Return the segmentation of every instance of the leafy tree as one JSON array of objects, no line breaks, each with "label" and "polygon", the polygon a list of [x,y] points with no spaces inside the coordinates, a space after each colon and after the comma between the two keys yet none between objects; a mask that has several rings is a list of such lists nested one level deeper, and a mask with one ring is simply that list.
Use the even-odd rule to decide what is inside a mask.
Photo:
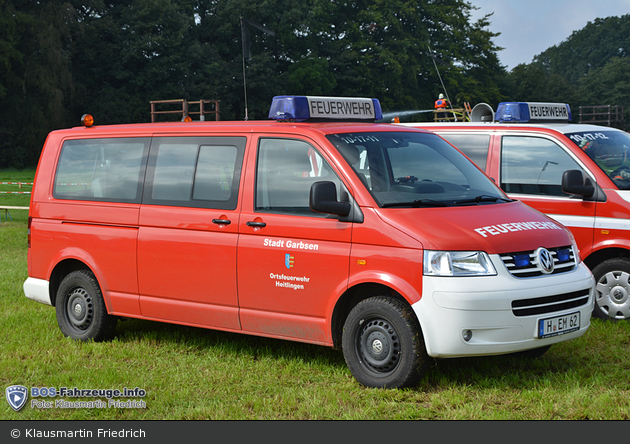
[{"label": "leafy tree", "polygon": [[19,168],[36,165],[39,155],[39,151],[47,133],[53,129],[67,125],[68,107],[72,92],[68,47],[69,43],[69,27],[73,20],[73,8],[68,2],[56,0],[46,1],[3,1],[0,11],[3,37],[0,56],[1,68],[3,72],[0,88],[0,137],[0,167],[14,166]]},{"label": "leafy tree", "polygon": [[592,69],[589,74],[579,79],[578,84],[581,98],[584,102],[598,105],[614,103],[617,102],[630,103],[630,69],[630,57],[620,58],[616,57],[609,60],[604,66]]},{"label": "leafy tree", "polygon": [[[234,0],[227,2],[198,1],[201,26],[202,42],[223,41],[218,54],[235,79],[243,80],[237,69],[241,60],[239,17],[243,16],[277,32],[273,37],[263,33],[252,33],[252,59],[247,61],[246,74],[249,106],[255,116],[265,116],[271,97],[276,94],[316,94],[378,97],[385,109],[432,109],[435,98],[442,89],[435,66],[439,68],[449,93],[458,100],[497,99],[501,96],[493,80],[506,74],[496,55],[497,47],[490,41],[495,35],[486,30],[488,22],[486,17],[474,24],[470,23],[471,4],[460,0],[438,0],[431,2],[403,0],[358,0],[351,2],[335,0],[309,0],[305,2],[284,1],[255,3],[250,0]],[[231,90],[228,101],[243,101]]]},{"label": "leafy tree", "polygon": [[[247,105],[249,119],[266,119],[271,98],[275,95],[285,94],[291,89],[301,87],[295,80],[309,75],[312,82],[319,76],[315,72],[308,74],[305,70],[309,63],[305,62],[292,70],[296,76],[292,81],[289,77],[289,67],[300,59],[295,58],[294,47],[298,40],[294,33],[299,34],[309,10],[309,2],[296,2],[285,0],[256,2],[251,0],[232,0],[228,2],[217,0],[197,0],[196,11],[201,20],[197,32],[200,44],[205,48],[211,46],[218,75],[212,79],[211,89],[215,92],[215,97],[221,100],[222,118],[243,119]],[[241,17],[273,31],[274,35],[263,32],[250,26],[250,49],[251,57],[244,60],[241,27]],[[323,66],[316,63],[315,67],[319,69]],[[247,103],[245,103],[245,89],[247,93]]]},{"label": "leafy tree", "polygon": [[385,109],[432,109],[434,100],[443,89],[438,74],[441,76],[452,101],[473,100],[485,95],[479,89],[479,76],[489,76],[492,69],[503,72],[496,56],[497,47],[490,41],[494,35],[484,29],[488,25],[487,17],[474,24],[470,23],[471,4],[457,0],[440,0],[432,2],[397,0],[356,1],[352,2],[315,0],[309,27],[312,31],[307,37],[311,40],[307,47],[316,49],[318,55],[328,60],[337,80],[336,95],[364,95],[378,97]]},{"label": "leafy tree", "polygon": [[[385,110],[431,109],[443,82],[453,102],[497,101],[501,96],[500,83],[506,72],[499,64],[486,17],[470,24],[471,4],[463,0],[353,0],[307,0],[300,2],[285,0],[55,0],[0,0],[0,91],[2,127],[0,166],[34,165],[48,130],[77,124],[82,113],[94,114],[97,124],[149,121],[150,113],[149,101],[167,99],[220,99],[221,119],[266,118],[272,96],[282,94],[299,94],[379,97]],[[243,58],[241,17],[266,27],[274,33],[261,32],[256,26],[251,29],[251,57]]]},{"label": "leafy tree", "polygon": [[569,103],[573,112],[575,122],[578,118],[580,106],[609,105],[620,105],[627,108],[630,103],[628,76],[630,64],[630,14],[619,17],[597,18],[578,31],[573,32],[568,39],[536,56],[531,64],[517,66],[508,75],[506,84],[509,100],[530,101],[548,101]]},{"label": "leafy tree", "polygon": [[[598,106],[605,105],[618,105],[623,106],[625,110],[629,110],[630,98],[630,61],[630,57],[614,57],[607,62],[604,66],[591,69],[587,75],[579,79],[578,84],[578,88],[580,100],[576,102],[582,105]],[[624,122],[621,124],[623,128],[630,128],[630,115],[626,112],[624,115]],[[579,109],[575,108],[574,114]]]},{"label": "leafy tree", "polygon": [[7,91],[19,85],[20,81],[16,77],[12,67],[20,63],[22,55],[17,48],[19,39],[16,15],[17,13],[10,2],[4,0],[0,2],[0,99],[2,99],[7,95]]},{"label": "leafy tree", "polygon": [[515,67],[511,72],[507,81],[509,85],[505,100],[516,101],[551,102],[575,103],[577,98],[576,86],[558,74],[550,74],[540,63],[533,63],[528,65],[522,64]]},{"label": "leafy tree", "polygon": [[573,32],[569,38],[558,45],[554,45],[534,58],[534,63],[540,63],[550,73],[558,74],[573,83],[578,81],[582,76],[588,74],[590,70],[603,67],[610,60],[615,57],[627,57],[630,53],[630,14],[619,17],[597,18],[592,22],[588,22],[586,26],[580,30]]},{"label": "leafy tree", "polygon": [[191,2],[164,0],[137,0],[104,2],[99,0],[77,6],[80,28],[76,37],[80,42],[73,54],[73,67],[79,92],[73,107],[77,115],[87,112],[94,114],[97,123],[116,123],[149,121],[150,117],[149,101],[154,100],[188,98],[188,90],[198,75],[199,48],[195,41],[189,38],[194,19]]}]

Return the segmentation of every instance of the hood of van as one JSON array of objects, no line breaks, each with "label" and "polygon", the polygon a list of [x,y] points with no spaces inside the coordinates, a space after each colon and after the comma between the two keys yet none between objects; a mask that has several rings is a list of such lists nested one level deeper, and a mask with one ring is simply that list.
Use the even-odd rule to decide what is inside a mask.
[{"label": "hood of van", "polygon": [[540,247],[550,248],[571,245],[572,237],[568,229],[541,213],[518,201],[500,204],[435,208],[422,208],[404,209],[400,208],[380,209],[379,214],[385,222],[397,228],[422,243],[424,249],[433,250],[483,251],[493,254],[535,250]]}]

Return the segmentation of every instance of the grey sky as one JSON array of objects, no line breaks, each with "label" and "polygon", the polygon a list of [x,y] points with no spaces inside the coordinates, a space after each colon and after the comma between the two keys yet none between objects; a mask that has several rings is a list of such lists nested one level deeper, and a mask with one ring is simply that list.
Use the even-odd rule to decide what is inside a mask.
[{"label": "grey sky", "polygon": [[568,38],[573,32],[583,28],[595,19],[630,14],[630,0],[472,0],[468,0],[472,5],[481,8],[473,12],[472,21],[493,12],[489,31],[502,34],[493,39],[495,44],[506,49],[498,53],[501,64],[506,66],[510,70],[522,63],[530,63],[534,57],[552,46],[557,45]]}]

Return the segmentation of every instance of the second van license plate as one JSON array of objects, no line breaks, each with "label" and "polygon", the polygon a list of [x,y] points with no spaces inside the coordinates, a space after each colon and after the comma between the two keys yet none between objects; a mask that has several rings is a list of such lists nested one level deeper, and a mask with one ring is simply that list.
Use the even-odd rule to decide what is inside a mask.
[{"label": "second van license plate", "polygon": [[538,338],[545,338],[559,335],[572,332],[578,330],[580,327],[580,312],[576,312],[570,314],[556,317],[543,319],[539,320],[539,331]]}]

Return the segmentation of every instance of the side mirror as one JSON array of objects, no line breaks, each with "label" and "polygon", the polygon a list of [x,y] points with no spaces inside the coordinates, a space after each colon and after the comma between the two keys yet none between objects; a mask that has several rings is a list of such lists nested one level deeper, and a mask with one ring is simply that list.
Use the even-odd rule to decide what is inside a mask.
[{"label": "side mirror", "polygon": [[568,170],[563,173],[562,179],[561,188],[564,193],[583,196],[584,197],[590,197],[594,195],[595,190],[594,186],[590,185],[585,185],[583,176],[582,171],[578,170]]},{"label": "side mirror", "polygon": [[348,216],[351,210],[351,206],[350,202],[341,202],[337,201],[337,192],[335,184],[330,181],[320,181],[312,184],[310,191],[309,204],[312,211],[333,214],[341,216]]}]

